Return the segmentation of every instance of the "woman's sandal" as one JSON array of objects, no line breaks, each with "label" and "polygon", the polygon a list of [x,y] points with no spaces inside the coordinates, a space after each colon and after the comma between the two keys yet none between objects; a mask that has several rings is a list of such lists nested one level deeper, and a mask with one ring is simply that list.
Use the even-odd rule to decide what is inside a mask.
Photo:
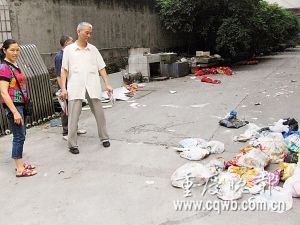
[{"label": "woman's sandal", "polygon": [[16,174],[16,177],[26,177],[33,176],[37,174],[37,172],[29,169],[24,169],[21,174]]},{"label": "woman's sandal", "polygon": [[27,169],[31,170],[37,168],[35,166],[30,164],[24,163],[24,165],[23,165],[25,169]]},{"label": "woman's sandal", "polygon": [[[23,165],[24,169],[27,169],[32,170],[36,168],[35,166],[30,164],[24,163]],[[15,170],[17,171],[16,167]]]}]

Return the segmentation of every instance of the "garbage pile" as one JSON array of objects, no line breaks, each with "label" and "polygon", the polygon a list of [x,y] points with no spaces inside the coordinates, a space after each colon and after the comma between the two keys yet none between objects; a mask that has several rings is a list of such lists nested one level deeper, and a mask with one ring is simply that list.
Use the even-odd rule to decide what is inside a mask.
[{"label": "garbage pile", "polygon": [[[177,169],[171,176],[171,183],[174,187],[187,188],[186,183],[187,180],[192,183],[191,188],[204,185],[211,188],[205,191],[223,200],[235,200],[241,198],[244,193],[252,194],[255,201],[264,201],[268,203],[278,200],[286,202],[286,210],[292,209],[292,197],[300,197],[300,131],[298,131],[298,122],[293,118],[285,118],[276,122],[271,126],[261,128],[256,125],[251,123],[247,124],[248,128],[244,133],[238,136],[234,137],[234,141],[249,142],[231,159],[225,162],[223,158],[212,159],[209,163],[205,164],[196,162],[187,163]],[[200,160],[212,153],[222,153],[224,150],[224,144],[217,141],[208,141],[198,138],[192,139],[185,139],[179,142],[181,148],[176,148],[176,150],[181,152],[180,156],[189,160]],[[266,168],[271,164],[278,164],[274,171],[267,171]],[[272,192],[271,196],[266,190]],[[282,187],[278,186],[283,183]]]}]

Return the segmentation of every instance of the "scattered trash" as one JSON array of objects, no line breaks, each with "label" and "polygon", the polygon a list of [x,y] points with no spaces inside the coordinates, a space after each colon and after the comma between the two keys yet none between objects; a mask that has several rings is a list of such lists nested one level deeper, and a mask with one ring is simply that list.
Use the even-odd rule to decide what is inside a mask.
[{"label": "scattered trash", "polygon": [[144,182],[149,185],[151,185],[155,184],[155,182],[151,180],[150,182],[150,180],[148,181]]},{"label": "scattered trash", "polygon": [[131,107],[135,109],[136,109],[140,106],[142,106],[138,103],[133,103],[129,105]]},{"label": "scattered trash", "polygon": [[102,98],[101,103],[107,103],[111,101],[108,99],[103,99]]},{"label": "scattered trash", "polygon": [[170,90],[169,92],[172,94],[174,94],[178,92],[176,91]]},{"label": "scattered trash", "polygon": [[202,148],[198,146],[195,146],[191,147],[187,150],[184,151],[180,153],[180,156],[189,160],[200,160],[204,158],[210,154],[209,150],[205,148]]},{"label": "scattered trash", "polygon": [[298,152],[289,152],[286,156],[284,160],[284,162],[291,163],[296,163],[300,162],[300,152],[296,153]]},{"label": "scattered trash", "polygon": [[202,76],[208,74],[220,74],[229,75],[227,76],[233,75],[233,71],[228,67],[213,67],[211,68],[206,68],[199,70],[201,69],[196,70],[195,73],[196,76]]},{"label": "scattered trash", "polygon": [[198,186],[200,186],[206,183],[209,178],[213,176],[213,175],[206,166],[200,163],[193,162],[189,162],[180,167],[172,174],[171,178],[171,182],[172,186],[176,187],[183,188],[184,184],[184,182],[187,176],[191,179],[193,186],[193,187]]},{"label": "scattered trash", "polygon": [[56,118],[58,119],[54,119],[50,120],[50,126],[53,127],[60,127],[62,125],[61,120],[60,118]]},{"label": "scattered trash", "polygon": [[202,108],[210,104],[211,103],[204,103],[206,104],[194,105],[190,105],[190,107],[195,108]]},{"label": "scattered trash", "polygon": [[210,191],[211,194],[216,194],[218,198],[219,198],[226,201],[236,200],[242,197],[243,189],[239,184],[245,185],[243,183],[243,182],[239,176],[235,174],[227,172],[223,172],[219,174],[219,175],[216,179],[214,188],[215,189]]},{"label": "scattered trash", "polygon": [[280,166],[275,170],[278,171],[280,173],[280,177],[282,181],[285,181],[294,174],[295,170],[297,166],[297,164],[295,163],[288,163],[282,162],[278,165]]},{"label": "scattered trash", "polygon": [[210,78],[212,77],[204,76],[204,75],[200,77],[201,82],[211,83],[214,84],[220,84],[221,82],[222,81],[215,79]]},{"label": "scattered trash", "polygon": [[235,141],[241,142],[245,142],[248,141],[254,137],[258,134],[258,130],[261,129],[256,125],[252,123],[248,123],[250,124],[247,124],[248,129],[242,134],[238,135],[240,136],[236,136],[232,139]]},{"label": "scattered trash", "polygon": [[250,168],[260,168],[262,169],[268,165],[270,160],[267,154],[266,154],[262,151],[256,148],[253,148],[245,154],[238,158],[237,163],[238,166],[242,166]]},{"label": "scattered trash", "polygon": [[295,80],[291,80],[291,82],[298,82]]},{"label": "scattered trash", "polygon": [[[278,186],[260,193],[260,194],[254,197],[251,197],[249,201],[257,202],[255,203],[258,204],[266,203],[269,211],[273,211],[279,213],[282,213],[291,209],[293,204],[293,202],[292,195],[288,192],[286,191],[282,188]],[[274,203],[278,203],[277,204],[280,202],[283,202],[285,207],[279,207],[274,211]]]},{"label": "scattered trash", "polygon": [[[243,193],[255,194],[255,197],[250,198],[250,201],[265,202],[270,210],[275,210],[271,207],[273,201],[286,203],[285,208],[278,209],[280,213],[288,210],[292,208],[293,201],[292,197],[300,197],[300,163],[296,165],[300,160],[300,133],[298,123],[294,118],[280,119],[271,126],[261,128],[254,124],[237,120],[237,111],[230,111],[222,120],[243,122],[248,126],[244,133],[234,137],[234,141],[244,142],[249,141],[249,144],[243,148],[230,160],[226,162],[222,159],[214,159],[205,165],[200,163],[192,162],[185,164],[174,172],[171,178],[172,186],[179,187],[185,189],[206,184],[203,192],[207,192],[225,201],[234,200],[241,198]],[[217,141],[209,141],[199,138],[187,138],[179,142],[180,147],[173,148],[179,152],[180,156],[189,160],[200,160],[213,153],[220,153],[224,152],[224,143]],[[274,171],[266,171],[265,168],[271,163],[277,163],[279,164]],[[278,186],[280,181],[284,182],[283,188]],[[204,105],[192,105],[196,108]],[[227,171],[223,170],[227,167]],[[208,185],[209,189],[205,189]],[[187,196],[191,196],[189,192]],[[226,130],[230,132],[233,130]]]},{"label": "scattered trash", "polygon": [[231,112],[227,114],[224,118],[225,119],[220,120],[219,123],[222,126],[224,126],[228,128],[239,128],[248,124],[250,122],[246,121],[237,119],[237,112],[235,111],[231,111]]},{"label": "scattered trash", "polygon": [[258,102],[258,103],[253,104],[256,106],[261,105],[262,104]]},{"label": "scattered trash", "polygon": [[297,164],[297,166],[295,170],[293,175],[287,179],[283,185],[283,189],[288,193],[289,193],[294,197],[300,197],[300,164]]},{"label": "scattered trash", "polygon": [[111,108],[112,108],[112,105],[105,105],[101,107],[104,109]]},{"label": "scattered trash", "polygon": [[61,170],[57,173],[60,174],[61,174],[65,172],[64,170]]},{"label": "scattered trash", "polygon": [[120,100],[125,101],[130,100],[128,99],[132,98],[126,95],[130,92],[124,87],[119,87],[121,88],[117,88],[113,90],[113,95],[111,96],[109,96],[107,92],[102,92],[102,98],[107,99],[108,99],[110,102],[112,98],[116,100]]},{"label": "scattered trash", "polygon": [[285,139],[288,144],[287,145],[288,150],[291,152],[300,152],[300,136],[296,134],[291,134],[293,135],[290,135]]},{"label": "scattered trash", "polygon": [[184,148],[174,148],[178,151],[181,152],[180,155],[183,158],[185,158],[189,160],[200,160],[204,158],[210,154],[219,154],[223,152],[224,152],[225,148],[223,143],[218,141],[205,141],[204,139],[198,138],[187,138],[189,139],[184,139],[179,142],[179,144]]},{"label": "scattered trash", "polygon": [[179,108],[179,106],[175,105],[160,105],[163,107],[177,108]]},{"label": "scattered trash", "polygon": [[260,137],[252,143],[253,147],[257,147],[265,153],[267,154],[271,161],[269,162],[274,163],[276,163],[283,162],[288,149],[287,150],[287,145],[281,133],[269,133],[265,136]]},{"label": "scattered trash", "polygon": [[192,183],[192,187],[195,187],[203,185],[208,182],[209,179],[214,176],[218,174],[224,170],[224,160],[221,158],[211,159],[206,165],[199,163],[193,162],[189,162],[180,167],[172,174],[171,178],[171,182],[172,186],[182,188],[184,187],[184,183],[187,177],[188,178],[189,178]]},{"label": "scattered trash", "polygon": [[177,131],[173,129],[169,129],[166,131],[171,132],[175,132]]},{"label": "scattered trash", "polygon": [[298,123],[294,118],[288,118],[283,120],[285,120],[283,123],[283,125],[288,125],[289,129],[289,131],[298,131],[299,128]]}]

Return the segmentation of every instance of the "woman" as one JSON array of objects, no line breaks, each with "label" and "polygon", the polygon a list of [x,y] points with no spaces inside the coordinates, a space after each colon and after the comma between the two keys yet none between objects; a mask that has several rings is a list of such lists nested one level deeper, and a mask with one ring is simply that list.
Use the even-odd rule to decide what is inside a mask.
[{"label": "woman", "polygon": [[38,173],[34,170],[35,166],[28,164],[24,163],[22,157],[24,141],[25,141],[26,131],[24,111],[24,106],[27,99],[26,81],[26,77],[18,67],[16,62],[20,54],[20,48],[17,42],[11,39],[7,39],[0,50],[1,63],[0,68],[0,91],[2,98],[2,103],[5,110],[8,121],[13,134],[12,151],[12,157],[15,161],[16,167],[16,177],[26,177],[34,175]]}]

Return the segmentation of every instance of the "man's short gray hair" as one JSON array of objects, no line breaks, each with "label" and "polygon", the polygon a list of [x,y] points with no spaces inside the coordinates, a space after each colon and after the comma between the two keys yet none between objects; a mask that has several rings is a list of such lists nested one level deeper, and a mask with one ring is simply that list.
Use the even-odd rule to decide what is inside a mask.
[{"label": "man's short gray hair", "polygon": [[77,27],[77,31],[79,31],[83,29],[85,27],[90,27],[92,30],[92,25],[90,23],[86,22],[83,22],[79,23]]}]

